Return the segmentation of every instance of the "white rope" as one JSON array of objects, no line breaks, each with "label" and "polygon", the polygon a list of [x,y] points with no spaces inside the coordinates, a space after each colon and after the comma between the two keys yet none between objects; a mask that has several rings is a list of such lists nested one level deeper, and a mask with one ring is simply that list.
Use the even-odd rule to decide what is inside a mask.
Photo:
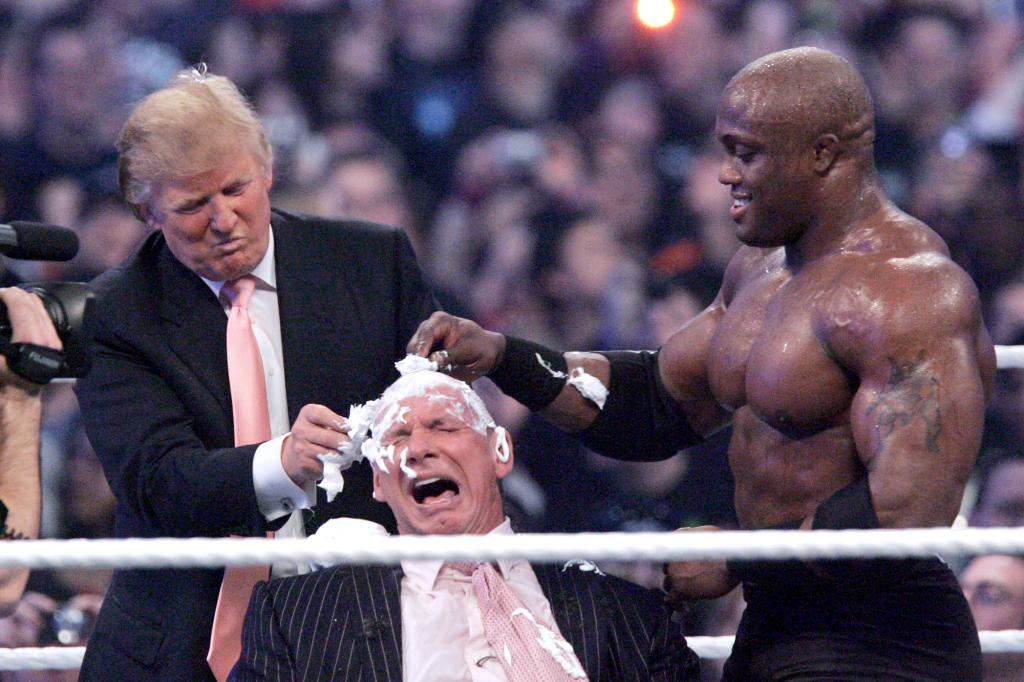
[{"label": "white rope", "polygon": [[995,348],[998,369],[1015,369],[1024,368],[1024,345],[1010,346],[996,345]]},{"label": "white rope", "polygon": [[519,559],[552,563],[581,558],[610,561],[728,559],[801,559],[867,557],[925,557],[934,555],[1001,554],[1024,554],[1024,527],[1006,528],[808,531],[749,531],[637,533],[519,534],[513,536],[475,535],[430,536],[368,536],[351,543],[320,539],[212,539],[206,538],[176,539],[32,540],[0,542],[0,567],[57,568],[99,568],[214,567],[260,563],[393,564],[406,559],[483,560]]},{"label": "white rope", "polygon": [[[578,558],[619,561],[741,558],[758,559],[801,559],[854,557],[898,557],[995,553],[1024,553],[1024,528],[1006,529],[948,529],[796,532],[792,531],[739,531],[676,533],[628,533],[522,534],[511,536],[364,537],[354,547],[317,539],[209,539],[43,540],[0,543],[0,567],[59,568],[95,568],[214,567],[260,563],[394,563],[407,559],[493,560],[506,559],[558,562]],[[80,668],[84,647],[0,648],[0,670],[52,670]],[[1024,652],[1024,630],[979,633],[984,653]],[[726,658],[731,651],[734,637],[688,636],[688,645],[703,659]],[[1024,346],[994,346],[999,369],[1024,368]]]},{"label": "white rope", "polygon": [[42,648],[22,648],[0,649],[0,671],[15,670],[51,670],[76,669],[80,667],[84,653],[85,647],[46,647]]},{"label": "white rope", "polygon": [[[26,648],[0,649],[0,671],[13,670],[40,670],[75,669],[80,667],[84,652],[84,647],[48,647],[44,648]],[[979,633],[982,653],[1024,653],[1024,630],[1008,630],[1006,631],[987,631]],[[685,638],[689,647],[702,659],[723,659],[729,656],[734,642],[734,636],[689,636]]]},{"label": "white rope", "polygon": [[[1005,631],[984,631],[979,633],[982,653],[1024,653],[1024,630],[1007,630]],[[687,644],[701,659],[722,659],[728,657],[731,652],[735,637],[729,636],[686,636]]]},{"label": "white rope", "polygon": [[1024,652],[1024,630],[1008,630],[1004,631],[985,631],[979,632],[982,652],[987,653],[1017,653]]}]

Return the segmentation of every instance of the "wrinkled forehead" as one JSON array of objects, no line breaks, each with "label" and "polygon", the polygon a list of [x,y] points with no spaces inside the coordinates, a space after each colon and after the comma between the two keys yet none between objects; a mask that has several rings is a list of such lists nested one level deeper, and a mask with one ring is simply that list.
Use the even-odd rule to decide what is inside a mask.
[{"label": "wrinkled forehead", "polygon": [[488,428],[493,428],[495,424],[481,398],[468,384],[435,371],[418,371],[402,376],[388,388],[377,402],[371,428],[375,437],[383,437],[395,424],[403,423],[410,412],[427,414],[450,414],[480,433],[485,434]]}]

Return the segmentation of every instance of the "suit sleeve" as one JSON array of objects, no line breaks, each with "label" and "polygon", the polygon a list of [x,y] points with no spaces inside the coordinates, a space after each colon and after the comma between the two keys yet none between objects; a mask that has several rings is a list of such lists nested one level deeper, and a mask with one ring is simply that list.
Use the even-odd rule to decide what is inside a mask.
[{"label": "suit sleeve", "polygon": [[689,648],[683,635],[682,626],[672,620],[673,615],[669,608],[662,604],[660,608],[660,615],[654,625],[647,662],[651,682],[695,682],[700,679],[699,666],[699,659],[694,651]]},{"label": "suit sleeve", "polygon": [[[182,371],[178,377],[168,380],[165,369],[155,367],[140,348],[144,342],[113,331],[108,310],[99,317],[91,372],[77,383],[76,390],[88,436],[105,470],[106,477],[119,501],[130,510],[126,518],[119,518],[121,534],[151,536],[221,536],[229,534],[257,534],[267,527],[258,510],[252,476],[252,458],[256,446],[206,448],[198,435],[194,415],[204,409],[208,415],[221,412],[213,397],[195,388],[195,380]],[[185,394],[200,402],[206,396],[209,403],[186,406],[168,381],[193,382],[192,390]]]},{"label": "suit sleeve", "polygon": [[238,662],[232,670],[228,679],[234,682],[291,682],[297,679],[293,652],[289,648],[281,632],[281,628],[270,591],[266,582],[260,582],[254,588],[243,626],[242,643],[242,651]]},{"label": "suit sleeve", "polygon": [[616,664],[605,669],[608,673],[601,676],[602,682],[622,682],[636,680],[656,682],[696,682],[700,680],[699,659],[686,643],[681,624],[672,621],[672,613],[659,592],[642,588],[608,576],[606,580],[612,596],[611,617],[617,621],[610,627],[614,635],[610,638],[614,651],[612,657]]}]

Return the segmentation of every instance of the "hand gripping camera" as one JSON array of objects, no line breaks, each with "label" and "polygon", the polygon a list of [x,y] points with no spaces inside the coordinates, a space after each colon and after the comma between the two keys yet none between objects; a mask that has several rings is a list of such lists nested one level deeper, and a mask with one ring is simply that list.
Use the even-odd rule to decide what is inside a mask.
[{"label": "hand gripping camera", "polygon": [[81,377],[87,373],[91,365],[90,349],[93,336],[93,320],[95,315],[91,313],[94,297],[87,284],[76,282],[42,282],[22,284],[18,287],[37,295],[42,301],[45,309],[63,344],[63,352],[33,344],[11,342],[12,328],[6,309],[0,302],[0,352],[5,356],[12,371],[33,382],[43,384],[55,378]]},{"label": "hand gripping camera", "polygon": [[[90,311],[93,304],[93,295],[86,284],[74,282],[43,282],[18,285],[39,297],[63,344],[63,352],[33,344],[11,343],[12,329],[6,307],[0,304],[0,350],[12,371],[33,382],[43,384],[55,378],[84,376],[90,368],[90,348],[93,335],[93,315]],[[0,253],[15,259],[68,261],[76,255],[79,247],[77,235],[69,229],[57,226],[21,221],[13,221],[9,224],[0,224]]]}]

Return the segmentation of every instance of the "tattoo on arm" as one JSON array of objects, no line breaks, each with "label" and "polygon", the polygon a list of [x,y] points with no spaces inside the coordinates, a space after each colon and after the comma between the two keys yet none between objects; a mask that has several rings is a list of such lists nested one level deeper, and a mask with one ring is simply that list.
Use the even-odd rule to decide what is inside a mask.
[{"label": "tattoo on arm", "polygon": [[4,524],[0,530],[0,541],[5,540],[21,540],[28,539],[28,536],[14,529],[10,528]]},{"label": "tattoo on arm", "polygon": [[879,396],[866,410],[867,415],[875,414],[876,428],[879,435],[879,449],[884,448],[889,437],[900,427],[905,426],[917,418],[925,421],[925,447],[930,452],[938,452],[940,448],[939,437],[943,428],[938,396],[938,380],[924,369],[924,355],[922,350],[916,359],[907,361],[889,358],[890,375]]},{"label": "tattoo on arm", "polygon": [[0,499],[0,541],[5,540],[19,540],[28,539],[28,536],[8,526],[6,522],[8,514],[8,508]]}]

